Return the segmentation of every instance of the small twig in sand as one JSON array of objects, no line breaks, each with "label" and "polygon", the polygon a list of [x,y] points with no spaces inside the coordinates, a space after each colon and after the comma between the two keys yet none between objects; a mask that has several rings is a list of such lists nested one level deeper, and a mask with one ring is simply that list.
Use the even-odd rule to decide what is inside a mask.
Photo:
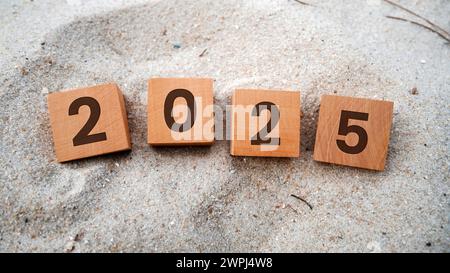
[{"label": "small twig in sand", "polygon": [[[399,8],[421,19],[425,21],[432,26],[437,29],[444,33],[448,36],[450,37],[450,33],[446,31],[446,30],[430,21],[431,20],[427,19],[413,11],[394,2],[390,0],[384,0],[384,2]],[[435,31],[437,32],[436,29]]]},{"label": "small twig in sand", "polygon": [[386,18],[392,19],[411,23],[426,29],[438,35],[444,39],[448,42],[450,42],[450,38],[447,38],[446,36],[432,28],[428,26],[422,24],[418,22],[409,20],[404,18],[397,17],[391,16],[386,16]]},{"label": "small twig in sand", "polygon": [[299,212],[290,205],[285,206],[289,208],[297,214],[299,214]]},{"label": "small twig in sand", "polygon": [[298,196],[293,194],[291,194],[291,197],[293,197],[301,201],[307,205],[312,211],[313,209],[313,207],[309,202]]},{"label": "small twig in sand", "polygon": [[296,2],[300,4],[310,6],[310,4],[299,0],[293,0]]},{"label": "small twig in sand", "polygon": [[199,57],[203,57],[206,53],[208,49],[204,49],[203,51],[199,56]]}]

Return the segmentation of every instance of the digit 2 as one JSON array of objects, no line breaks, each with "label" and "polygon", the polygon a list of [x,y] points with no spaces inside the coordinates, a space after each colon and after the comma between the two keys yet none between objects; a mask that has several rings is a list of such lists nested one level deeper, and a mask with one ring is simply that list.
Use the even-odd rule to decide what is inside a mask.
[{"label": "digit 2", "polygon": [[[185,89],[177,89],[170,92],[167,96],[164,105],[164,114],[166,125],[172,130],[178,132],[185,132],[189,130],[193,127],[196,117],[196,112],[195,99],[192,93]],[[175,100],[179,97],[184,98],[186,101],[189,110],[188,115],[185,122],[181,124],[176,123],[175,119],[173,118],[172,113]],[[173,126],[176,124],[178,126]]]},{"label": "digit 2", "polygon": [[73,145],[76,146],[84,145],[107,140],[106,132],[90,135],[90,133],[97,123],[99,119],[101,112],[100,106],[97,100],[91,97],[81,97],[72,102],[69,108],[69,114],[70,116],[79,114],[79,109],[84,105],[90,107],[90,114],[89,118],[86,123],[76,136],[73,139]]},{"label": "digit 2", "polygon": [[349,120],[351,119],[355,120],[368,121],[369,117],[368,113],[355,112],[342,110],[341,115],[338,135],[345,136],[351,133],[356,133],[359,138],[358,143],[354,146],[350,146],[343,140],[337,140],[337,145],[342,152],[349,154],[358,154],[364,151],[367,145],[368,141],[368,137],[367,133],[365,129],[361,127],[356,125],[348,126]]},{"label": "digit 2", "polygon": [[[280,112],[278,107],[274,103],[270,102],[263,102],[256,104],[252,111],[252,116],[260,116],[262,110],[267,110],[271,112],[271,117],[266,126],[259,131],[256,136],[252,137],[251,141],[251,145],[269,145],[280,146],[281,142],[280,138],[266,138],[269,133],[275,128],[279,121],[280,117]],[[273,125],[271,124],[273,119]]]}]

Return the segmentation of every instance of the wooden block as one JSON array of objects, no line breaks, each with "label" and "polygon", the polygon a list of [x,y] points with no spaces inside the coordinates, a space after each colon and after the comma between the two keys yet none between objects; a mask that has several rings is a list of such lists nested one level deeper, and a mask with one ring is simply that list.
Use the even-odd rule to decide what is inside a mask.
[{"label": "wooden block", "polygon": [[48,107],[53,135],[55,151],[58,162],[64,162],[99,155],[131,149],[131,145],[124,99],[122,94],[117,85],[113,84],[106,84],[93,87],[48,94]]},{"label": "wooden block", "polygon": [[384,169],[387,153],[392,121],[393,107],[393,102],[337,96],[326,95],[322,97],[321,102],[318,127],[317,131],[314,155],[314,160],[324,162],[381,171]]},{"label": "wooden block", "polygon": [[231,155],[236,156],[282,157],[300,157],[300,92],[257,90],[236,90],[233,96],[232,103],[232,124]]},{"label": "wooden block", "polygon": [[213,79],[179,78],[155,78],[148,81],[148,143],[157,146],[201,145],[210,145],[214,143],[214,120],[213,97]]}]

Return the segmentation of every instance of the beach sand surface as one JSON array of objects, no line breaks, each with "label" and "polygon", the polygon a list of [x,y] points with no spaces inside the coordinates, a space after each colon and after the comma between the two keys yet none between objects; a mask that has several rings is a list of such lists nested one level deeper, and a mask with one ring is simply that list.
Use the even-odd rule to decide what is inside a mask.
[{"label": "beach sand surface", "polygon": [[[411,23],[385,18],[389,15],[416,20],[413,16],[383,1],[305,0],[310,6],[287,0],[227,1],[198,0],[134,1],[57,1],[43,0],[39,1],[1,1],[0,8],[0,252],[259,252],[450,252],[450,181],[449,177],[450,85],[450,44],[434,33]],[[233,90],[237,88],[253,88],[300,91],[302,101],[301,158],[293,159],[231,157],[229,142],[221,141],[210,147],[151,148],[146,141],[147,80],[152,77],[209,77],[214,79],[215,102],[224,109],[230,103]],[[116,81],[124,93],[133,147],[132,151],[60,164],[56,162],[47,107],[47,93]],[[394,101],[394,117],[386,170],[378,172],[314,162],[312,158],[320,99],[323,93]],[[404,0],[399,2],[450,31],[450,0]],[[301,196],[312,205],[312,209],[291,195]]]}]

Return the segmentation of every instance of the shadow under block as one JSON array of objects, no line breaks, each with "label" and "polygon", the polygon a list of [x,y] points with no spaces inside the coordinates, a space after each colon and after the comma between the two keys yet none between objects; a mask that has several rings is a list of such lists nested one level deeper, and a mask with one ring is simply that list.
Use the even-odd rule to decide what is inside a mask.
[{"label": "shadow under block", "polygon": [[393,111],[393,102],[337,96],[326,95],[322,97],[321,102],[314,154],[314,160],[322,162],[337,164],[380,171],[384,170],[387,154],[391,128]]},{"label": "shadow under block", "polygon": [[300,157],[300,92],[260,90],[235,90],[232,100],[231,156],[278,157]]},{"label": "shadow under block", "polygon": [[153,78],[148,81],[148,144],[156,146],[208,145],[212,145],[214,141],[213,79],[187,78]]},{"label": "shadow under block", "polygon": [[58,162],[63,162],[131,149],[131,144],[124,98],[117,85],[113,84],[106,84],[92,87],[54,93],[48,95],[48,107],[53,135],[54,144],[56,155]]}]

